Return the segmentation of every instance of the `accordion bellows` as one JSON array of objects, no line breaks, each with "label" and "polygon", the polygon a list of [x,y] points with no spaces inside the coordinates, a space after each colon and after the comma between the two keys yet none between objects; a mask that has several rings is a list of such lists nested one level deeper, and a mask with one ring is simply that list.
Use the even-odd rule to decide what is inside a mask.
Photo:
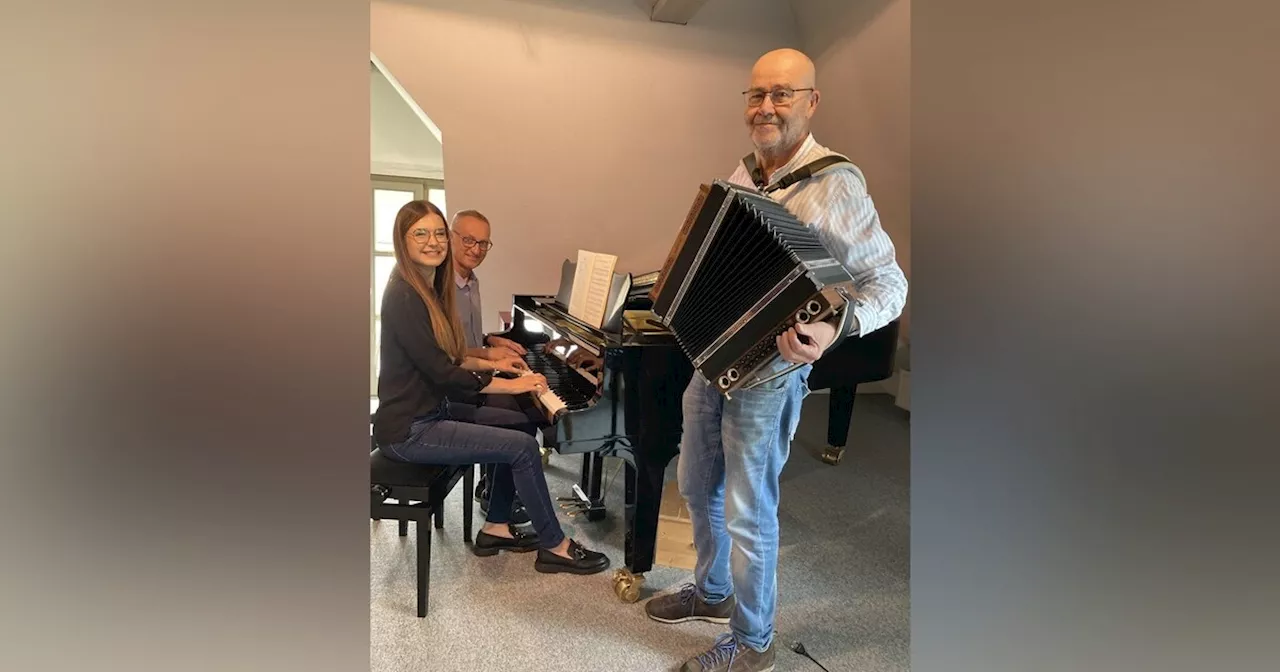
[{"label": "accordion bellows", "polygon": [[653,311],[672,333],[693,366],[725,394],[761,383],[780,358],[775,338],[797,322],[820,321],[843,309],[854,293],[853,280],[845,268],[832,256],[815,233],[782,206],[759,192],[719,180],[701,187],[652,291]]}]

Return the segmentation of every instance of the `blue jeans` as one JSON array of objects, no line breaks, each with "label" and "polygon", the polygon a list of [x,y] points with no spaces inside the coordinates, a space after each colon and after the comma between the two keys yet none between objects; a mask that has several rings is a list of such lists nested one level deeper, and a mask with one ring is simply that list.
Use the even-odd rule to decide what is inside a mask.
[{"label": "blue jeans", "polygon": [[[474,403],[466,405],[477,409],[499,409],[512,411],[526,416],[526,412],[519,402],[510,394],[479,394],[475,396]],[[482,489],[486,505],[489,501],[489,484],[493,482],[495,471],[500,465],[488,464],[482,464],[479,485]],[[514,416],[500,414],[498,415],[508,422],[515,422]],[[480,410],[482,419],[493,416],[486,411]],[[527,430],[532,434],[536,432],[536,426],[529,426]],[[450,408],[457,408],[459,404],[452,402]],[[488,421],[480,424],[493,424]]]},{"label": "blue jeans", "polygon": [[509,522],[514,494],[518,492],[543,548],[554,548],[564,540],[565,536],[559,524],[542,469],[540,447],[535,437],[536,427],[524,413],[501,408],[473,406],[456,402],[444,402],[434,413],[414,419],[407,441],[380,447],[389,458],[407,462],[446,465],[495,464],[487,521],[493,523]]},{"label": "blue jeans", "polygon": [[788,374],[750,390],[736,392],[727,401],[702,374],[695,374],[683,395],[683,435],[678,464],[678,485],[690,511],[697,557],[695,580],[700,595],[706,602],[717,603],[734,594],[737,604],[729,625],[740,642],[763,652],[773,640],[777,590],[779,475],[789,456],[791,442],[799,420],[802,402],[809,392],[807,381],[812,365],[806,365]]}]

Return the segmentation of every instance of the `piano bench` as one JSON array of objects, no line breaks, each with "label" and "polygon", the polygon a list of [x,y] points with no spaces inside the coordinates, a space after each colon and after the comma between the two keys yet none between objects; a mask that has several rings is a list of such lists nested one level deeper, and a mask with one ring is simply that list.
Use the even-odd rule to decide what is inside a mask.
[{"label": "piano bench", "polygon": [[[393,519],[399,521],[399,536],[407,536],[409,520],[416,522],[417,550],[417,617],[425,617],[428,603],[432,525],[437,529],[443,528],[443,504],[445,499],[460,480],[463,484],[463,528],[464,542],[469,544],[472,540],[473,465],[453,466],[413,464],[392,460],[376,449],[370,453],[371,482],[371,516],[372,520]],[[397,503],[388,503],[387,499],[395,499]]]}]

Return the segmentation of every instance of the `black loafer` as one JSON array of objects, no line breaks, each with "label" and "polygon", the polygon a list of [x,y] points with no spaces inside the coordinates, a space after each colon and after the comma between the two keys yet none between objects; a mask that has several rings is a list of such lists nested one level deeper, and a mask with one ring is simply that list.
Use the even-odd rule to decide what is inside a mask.
[{"label": "black loafer", "polygon": [[510,524],[515,527],[525,530],[531,530],[533,526],[531,519],[522,503],[516,498],[510,518]]},{"label": "black loafer", "polygon": [[[509,522],[512,526],[522,529],[522,531],[529,532],[533,527],[532,521],[523,505],[518,497],[514,500]],[[488,500],[482,500],[480,503],[480,509],[482,517],[487,517],[489,512]]]},{"label": "black loafer", "polygon": [[566,558],[544,548],[539,548],[535,562],[535,570],[542,573],[554,573],[593,574],[603,571],[611,565],[607,556],[601,553],[589,550],[582,546],[577,541],[570,539],[568,550],[570,557]]},{"label": "black loafer", "polygon": [[482,531],[478,533],[472,546],[472,552],[478,556],[492,556],[504,551],[523,553],[535,550],[538,546],[539,540],[536,534],[526,534],[518,532],[511,527],[514,538],[508,538],[489,534]]}]

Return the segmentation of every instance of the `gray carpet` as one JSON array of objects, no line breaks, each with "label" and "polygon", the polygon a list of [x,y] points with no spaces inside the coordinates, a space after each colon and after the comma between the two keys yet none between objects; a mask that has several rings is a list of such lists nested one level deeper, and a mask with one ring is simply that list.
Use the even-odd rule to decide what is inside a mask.
[{"label": "gray carpet", "polygon": [[[399,538],[395,521],[371,522],[371,671],[378,672],[476,670],[672,670],[706,647],[727,627],[703,623],[664,625],[645,618],[642,604],[649,595],[676,589],[692,575],[681,568],[656,567],[646,575],[646,592],[636,604],[624,604],[612,594],[611,570],[594,576],[542,575],[533,571],[533,554],[506,554],[484,559],[470,554],[461,539],[461,488],[456,489],[446,510],[445,529],[433,531],[430,612],[423,620],[415,615],[414,532]],[[797,639],[829,670],[900,671],[909,670],[909,427],[906,416],[887,395],[858,395],[846,458],[837,466],[825,465],[818,457],[825,443],[828,396],[812,394],[806,404],[792,455],[782,477],[777,671],[822,670],[788,648]],[[611,479],[606,495],[610,516],[598,523],[561,521],[567,533],[610,555],[614,567],[622,566],[621,477]],[[566,495],[578,476],[581,457],[553,455],[547,475],[554,496]],[[606,477],[616,474],[617,460],[607,460]]]}]

